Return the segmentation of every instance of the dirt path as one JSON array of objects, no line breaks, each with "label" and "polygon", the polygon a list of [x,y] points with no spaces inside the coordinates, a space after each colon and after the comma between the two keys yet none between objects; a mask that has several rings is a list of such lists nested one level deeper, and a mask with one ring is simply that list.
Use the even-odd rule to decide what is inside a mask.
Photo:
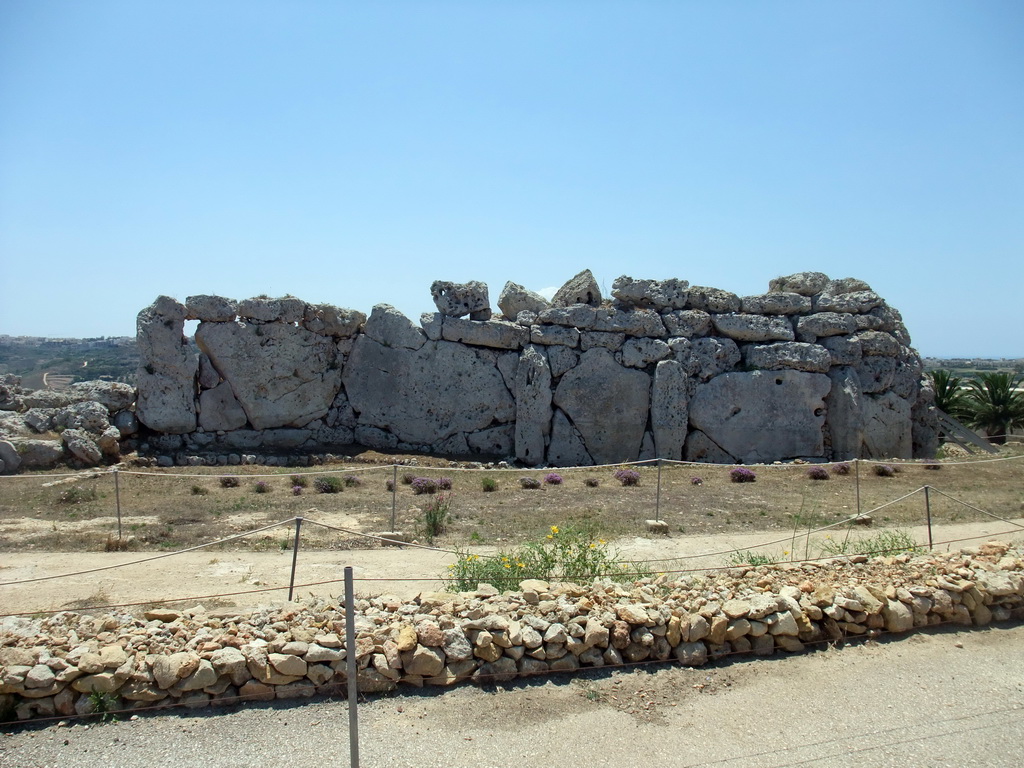
[{"label": "dirt path", "polygon": [[[0,585],[2,613],[26,613],[111,604],[144,603],[183,598],[182,607],[201,602],[209,608],[255,605],[286,600],[293,552],[278,549],[273,551],[197,551],[72,577],[33,582],[27,580],[133,562],[159,556],[148,553],[5,553],[0,560],[0,582],[24,582]],[[343,567],[352,565],[359,595],[392,593],[404,599],[421,592],[441,589],[439,577],[454,558],[450,554],[408,547],[359,550],[313,550],[300,547],[295,584],[329,583],[295,588],[296,596],[343,594]],[[763,551],[802,557],[806,548],[803,538],[763,532],[746,534],[621,539],[614,544],[625,558],[643,560],[686,558],[653,566],[654,570],[719,567],[728,563],[723,553],[733,549],[748,550],[767,543]],[[936,544],[956,540],[947,547],[958,548],[993,538],[1024,540],[1024,518],[1013,521],[1020,527],[998,521],[937,526],[932,532]],[[920,543],[928,540],[926,528],[909,529]],[[481,548],[477,551],[486,553],[494,549]],[[210,595],[226,595],[214,600]]]}]

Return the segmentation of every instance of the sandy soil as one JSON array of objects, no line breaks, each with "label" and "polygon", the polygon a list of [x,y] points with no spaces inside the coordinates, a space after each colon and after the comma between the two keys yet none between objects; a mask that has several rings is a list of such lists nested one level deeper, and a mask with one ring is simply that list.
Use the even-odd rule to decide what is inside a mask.
[{"label": "sandy soil", "polygon": [[[200,602],[209,608],[255,605],[286,600],[293,552],[276,548],[270,551],[200,550],[183,554],[159,555],[138,552],[86,553],[4,553],[0,562],[0,604],[3,614],[28,613],[113,604],[147,604],[174,599],[184,608]],[[450,553],[410,547],[357,550],[321,550],[299,548],[295,580],[295,596],[343,594],[344,567],[352,565],[358,595],[389,593],[404,598],[441,588],[439,577],[454,558]],[[764,550],[802,557],[806,548],[800,536],[764,532],[747,534],[622,539],[613,543],[627,559],[667,560],[654,570],[699,569],[726,565],[726,552],[774,542]],[[959,548],[994,538],[1024,541],[1024,517],[1010,524],[997,521],[936,526],[932,533],[938,549]],[[926,528],[911,529],[918,541],[928,541]],[[36,581],[32,580],[97,569],[80,575]],[[480,554],[494,550],[478,547]],[[284,530],[274,535],[283,540]]]}]

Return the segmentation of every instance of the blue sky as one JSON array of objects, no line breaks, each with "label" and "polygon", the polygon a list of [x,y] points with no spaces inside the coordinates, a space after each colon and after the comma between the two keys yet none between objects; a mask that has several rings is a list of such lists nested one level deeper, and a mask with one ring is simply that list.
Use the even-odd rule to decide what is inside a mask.
[{"label": "blue sky", "polygon": [[807,270],[865,279],[901,312],[922,355],[1024,357],[1024,4],[1017,2],[429,2],[147,2],[3,0],[0,11],[0,334],[85,336],[133,334],[135,314],[159,294],[290,295],[368,311],[377,303],[391,303],[413,318],[433,309],[428,288],[434,279],[487,281],[494,306],[506,279],[537,290],[557,286],[586,267],[609,289],[615,277],[679,278],[744,294],[763,292],[774,276]]}]

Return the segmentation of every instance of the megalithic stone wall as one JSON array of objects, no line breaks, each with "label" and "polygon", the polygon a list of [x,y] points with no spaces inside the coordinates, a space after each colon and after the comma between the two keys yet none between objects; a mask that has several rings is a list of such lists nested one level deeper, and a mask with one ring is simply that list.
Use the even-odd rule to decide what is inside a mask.
[{"label": "megalithic stone wall", "polygon": [[[350,445],[464,456],[515,458],[525,465],[590,465],[659,457],[723,463],[755,463],[794,459],[908,458],[933,456],[937,446],[934,397],[900,315],[862,281],[805,272],[772,280],[767,294],[746,297],[677,280],[617,279],[607,300],[588,270],[563,285],[551,302],[513,283],[506,284],[492,315],[486,284],[435,283],[430,289],[439,312],[423,314],[418,325],[387,304],[376,305],[370,314],[290,298],[233,300],[212,296],[189,296],[184,305],[163,295],[139,314],[139,421],[155,433],[181,436],[181,444],[192,451],[225,452],[267,449],[314,452]],[[198,359],[189,353],[182,333],[186,319],[197,320]]]}]

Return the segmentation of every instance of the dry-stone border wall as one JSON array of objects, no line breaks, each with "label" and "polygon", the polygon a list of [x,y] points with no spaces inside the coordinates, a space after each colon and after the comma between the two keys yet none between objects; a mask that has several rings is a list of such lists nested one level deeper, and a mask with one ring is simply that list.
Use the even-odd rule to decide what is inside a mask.
[{"label": "dry-stone border wall", "polygon": [[[619,277],[606,300],[589,270],[563,285],[551,301],[509,282],[498,299],[501,316],[492,315],[486,284],[435,282],[431,290],[438,312],[423,315],[418,325],[387,304],[376,305],[370,314],[290,298],[234,300],[212,296],[190,296],[184,304],[162,296],[138,315],[140,358],[136,415],[155,434],[146,445],[153,453],[244,455],[253,451],[318,452],[355,443],[372,448],[511,458],[527,465],[590,465],[659,457],[723,463],[930,457],[938,445],[932,394],[899,313],[861,281],[805,272],[773,280],[766,294],[745,297],[675,279],[659,281]],[[198,320],[196,357],[182,334],[185,320]]]},{"label": "dry-stone border wall", "polygon": [[[600,580],[588,586],[524,581],[519,591],[501,594],[487,584],[470,593],[425,593],[407,602],[386,595],[356,602],[358,685],[363,692],[388,691],[400,684],[448,686],[462,681],[489,682],[649,660],[674,660],[694,667],[735,652],[762,656],[802,650],[806,644],[885,632],[898,633],[944,623],[969,626],[1024,617],[1024,553],[998,541],[953,553],[736,568],[716,575],[646,579],[627,586]],[[0,623],[0,708],[20,719],[91,713],[101,693],[111,709],[175,706],[199,707],[242,700],[272,700],[339,692],[346,679],[347,653],[343,610],[333,603],[320,601],[265,608],[253,612],[157,609],[138,619],[124,613],[94,617],[65,612],[46,619],[7,619]]]}]

